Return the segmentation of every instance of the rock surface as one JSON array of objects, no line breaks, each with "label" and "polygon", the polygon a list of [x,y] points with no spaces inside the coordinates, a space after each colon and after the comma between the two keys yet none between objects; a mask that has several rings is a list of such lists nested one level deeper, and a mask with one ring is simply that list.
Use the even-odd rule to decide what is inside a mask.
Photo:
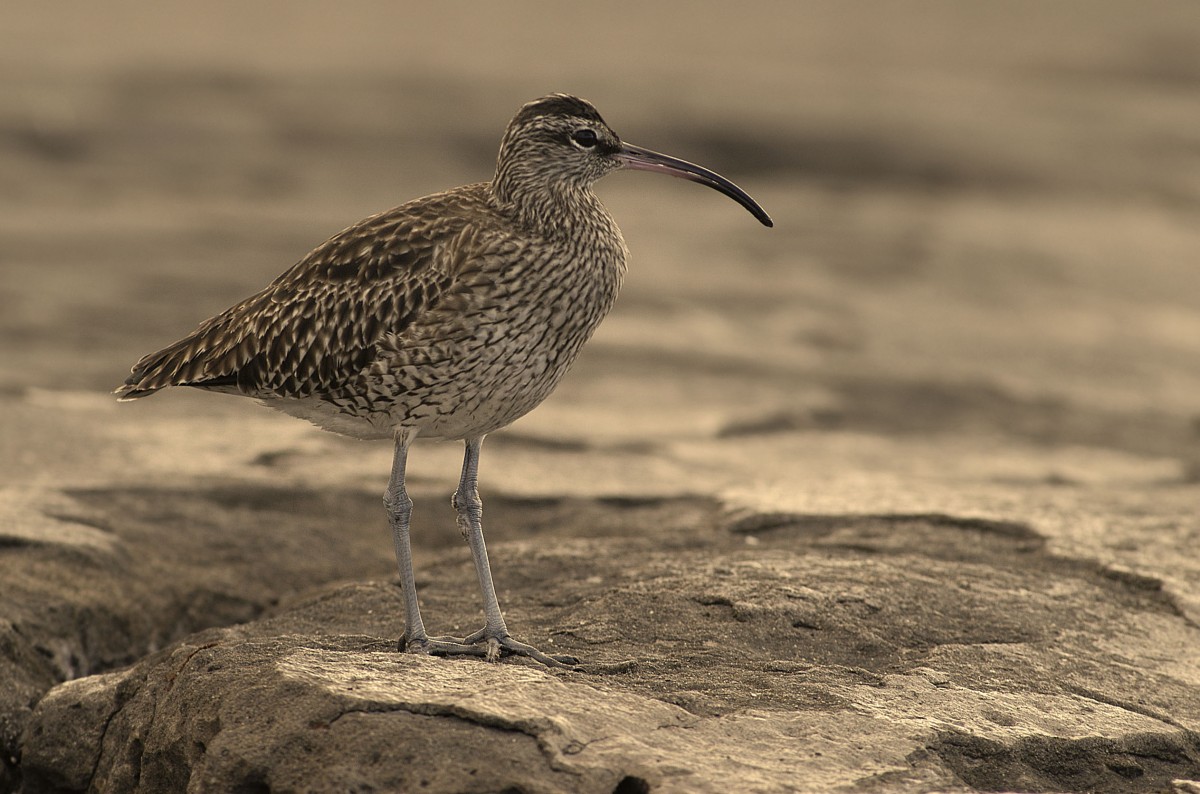
[{"label": "rock surface", "polygon": [[[333,18],[314,6],[220,3],[171,14],[116,1],[102,21],[44,3],[0,31],[0,50],[16,70],[0,87],[0,234],[5,246],[0,306],[0,791],[583,791],[1200,791],[1200,282],[1196,184],[1200,31],[1187,1],[1131,16],[1118,3],[974,5],[879,6],[867,16],[836,3],[753,11],[640,4],[633,29],[595,27],[582,6],[557,19],[520,4],[478,8],[465,18],[382,3]],[[622,301],[552,400],[484,446],[481,477],[489,551],[509,626],[520,639],[582,659],[573,671],[396,654],[402,612],[381,500],[391,450],[343,441],[239,400],[181,392],[118,407],[107,393],[132,361],[268,281],[337,226],[421,193],[487,176],[500,128],[520,101],[559,88],[588,95],[629,139],[714,166],[751,190],[779,221],[768,233],[703,191],[626,174],[602,186],[634,253]],[[409,460],[418,584],[431,632],[469,633],[481,619],[471,563],[447,504],[461,455],[457,445],[427,445]],[[663,42],[681,13],[697,21],[687,41]],[[595,34],[583,47],[556,34],[581,24]]]},{"label": "rock surface", "polygon": [[[716,505],[692,499],[604,502],[492,499],[493,563],[503,573],[505,604],[527,638],[585,660],[577,672],[548,671],[511,661],[497,666],[395,654],[400,599],[391,581],[331,585],[276,605],[263,620],[192,635],[125,670],[69,681],[42,699],[27,730],[22,767],[32,790],[208,790],[522,790],[526,791],[725,790],[732,775],[744,790],[902,788],[912,789],[1115,790],[1162,787],[1200,771],[1200,691],[1191,647],[1200,631],[1156,581],[1102,564],[1053,555],[1037,532],[1020,524],[932,515],[721,515]],[[430,617],[458,632],[471,628],[476,612],[468,555],[455,549],[436,552],[422,567],[422,591]]]}]

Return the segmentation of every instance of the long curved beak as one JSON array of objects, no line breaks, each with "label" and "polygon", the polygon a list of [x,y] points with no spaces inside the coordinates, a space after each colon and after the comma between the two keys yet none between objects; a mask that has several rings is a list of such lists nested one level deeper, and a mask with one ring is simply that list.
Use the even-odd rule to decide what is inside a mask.
[{"label": "long curved beak", "polygon": [[739,203],[766,227],[773,227],[773,221],[764,209],[744,191],[729,180],[712,171],[692,163],[627,143],[622,143],[620,149],[615,155],[625,168],[663,173],[702,184],[719,191]]}]

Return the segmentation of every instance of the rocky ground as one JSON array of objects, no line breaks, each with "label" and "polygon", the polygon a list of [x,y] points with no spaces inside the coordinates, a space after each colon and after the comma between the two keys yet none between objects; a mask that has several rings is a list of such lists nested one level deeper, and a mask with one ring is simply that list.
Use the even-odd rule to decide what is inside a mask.
[{"label": "rocky ground", "polygon": [[[1200,28],[1191,4],[891,4],[853,11],[840,4],[615,8],[621,24],[595,25],[589,9],[495,8],[422,13],[372,3],[335,18],[321,5],[225,3],[189,10],[111,3],[102,20],[47,3],[0,30],[0,351],[0,791],[1056,791],[1200,791],[1200,112]],[[642,174],[614,175],[601,188],[634,253],[620,304],[550,402],[485,444],[481,473],[485,527],[501,602],[517,637],[582,661],[574,670],[395,654],[404,622],[381,498],[391,450],[342,440],[234,398],[180,392],[119,406],[107,394],[134,360],[265,283],[338,227],[415,195],[487,176],[499,131],[519,103],[553,89],[585,94],[629,140],[713,166],[750,190],[778,221],[770,231],[711,191]],[[461,449],[450,443],[416,447],[409,463],[418,583],[431,632],[468,633],[481,621],[471,562],[448,505]]]}]

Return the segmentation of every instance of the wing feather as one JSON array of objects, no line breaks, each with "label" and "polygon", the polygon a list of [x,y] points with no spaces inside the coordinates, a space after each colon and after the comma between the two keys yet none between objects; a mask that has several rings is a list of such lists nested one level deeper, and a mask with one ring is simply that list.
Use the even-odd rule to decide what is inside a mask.
[{"label": "wing feather", "polygon": [[200,325],[191,335],[140,360],[117,393],[122,400],[135,399],[175,385],[239,392],[254,397],[303,397],[333,393],[352,385],[374,359],[377,345],[384,337],[399,335],[454,291],[472,231],[469,194],[461,191],[426,198],[367,219],[329,239],[263,290]]}]

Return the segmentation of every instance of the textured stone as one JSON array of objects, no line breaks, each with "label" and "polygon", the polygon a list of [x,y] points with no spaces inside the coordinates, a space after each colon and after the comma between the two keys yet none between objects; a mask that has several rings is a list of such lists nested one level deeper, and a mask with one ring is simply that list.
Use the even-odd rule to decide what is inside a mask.
[{"label": "textured stone", "polygon": [[[742,790],[966,787],[1119,790],[1131,776],[1153,785],[1200,775],[1200,689],[1195,665],[1170,639],[1198,634],[1168,601],[1141,586],[1114,581],[1096,566],[1048,558],[1031,531],[966,521],[907,518],[800,520],[760,532],[754,545],[713,519],[648,537],[563,540],[548,549],[535,539],[496,542],[494,560],[507,571],[513,610],[537,641],[585,659],[578,672],[550,672],[511,661],[498,665],[397,654],[383,635],[396,619],[400,597],[394,585],[343,585],[291,600],[264,620],[193,636],[128,670],[63,684],[40,702],[26,737],[22,767],[31,787],[82,790],[80,774],[100,790],[164,791],[218,786],[319,791],[422,788],[428,790],[614,791],[622,780],[641,780],[660,791],[721,791],[736,777]],[[451,549],[424,567],[429,615],[460,632],[475,621],[466,552]],[[527,525],[558,505],[500,501],[495,512],[500,535],[516,515]],[[882,525],[903,553],[863,554]],[[623,506],[626,527],[664,506]],[[365,627],[367,635],[329,635],[343,627]]]}]

